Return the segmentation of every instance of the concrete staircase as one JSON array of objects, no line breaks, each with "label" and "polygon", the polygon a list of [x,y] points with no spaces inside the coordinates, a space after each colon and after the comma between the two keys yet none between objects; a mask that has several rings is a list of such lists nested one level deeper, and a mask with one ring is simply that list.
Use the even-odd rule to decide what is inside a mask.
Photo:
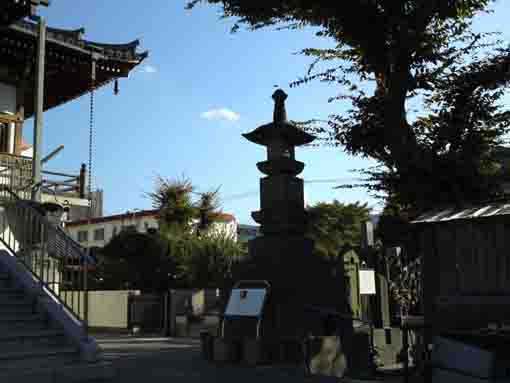
[{"label": "concrete staircase", "polygon": [[[0,261],[0,382],[8,382],[23,383],[27,382],[48,383],[67,383],[114,382],[115,372],[112,365],[101,360],[97,361],[85,362],[79,346],[71,340],[61,322],[54,320],[52,313],[44,309],[44,305],[39,302],[42,298],[36,298],[17,283],[14,277]],[[0,252],[0,257],[7,257],[6,252]]]}]

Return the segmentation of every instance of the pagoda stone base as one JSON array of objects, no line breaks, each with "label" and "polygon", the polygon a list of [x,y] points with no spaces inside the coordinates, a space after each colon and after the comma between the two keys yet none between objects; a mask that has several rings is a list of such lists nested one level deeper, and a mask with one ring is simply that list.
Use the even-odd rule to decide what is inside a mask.
[{"label": "pagoda stone base", "polygon": [[324,259],[313,255],[314,242],[306,238],[295,236],[263,236],[249,242],[249,250],[250,258],[241,268],[238,278],[244,280],[267,280],[271,286],[269,297],[264,311],[263,328],[264,337],[291,337],[300,337],[310,333],[317,335],[327,335],[324,323],[318,316],[306,312],[303,307],[307,305],[319,306],[348,314],[342,269],[335,270],[331,263]]}]

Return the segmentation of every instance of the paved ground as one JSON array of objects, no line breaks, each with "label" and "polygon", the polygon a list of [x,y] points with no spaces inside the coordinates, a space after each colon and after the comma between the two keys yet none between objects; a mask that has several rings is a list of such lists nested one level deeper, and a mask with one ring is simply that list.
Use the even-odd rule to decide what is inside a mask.
[{"label": "paved ground", "polygon": [[[104,351],[105,360],[112,361],[117,371],[117,383],[193,383],[197,382],[208,383],[218,382],[225,383],[300,383],[304,382],[317,383],[327,383],[332,382],[339,383],[338,379],[324,378],[307,378],[299,369],[267,367],[252,368],[231,366],[222,366],[204,361],[200,354],[200,345],[199,340],[162,338],[153,337],[147,338],[136,338],[124,336],[109,337],[105,336],[96,336],[97,340]],[[384,382],[402,382],[401,378],[393,378]]]}]

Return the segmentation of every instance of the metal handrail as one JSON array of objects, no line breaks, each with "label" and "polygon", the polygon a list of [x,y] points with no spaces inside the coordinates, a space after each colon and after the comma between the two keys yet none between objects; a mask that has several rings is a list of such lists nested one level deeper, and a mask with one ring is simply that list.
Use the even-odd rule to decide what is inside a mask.
[{"label": "metal handrail", "polygon": [[50,221],[45,215],[30,202],[22,199],[6,185],[1,185],[0,191],[6,192],[10,198],[2,200],[4,211],[0,221],[0,240],[5,246],[36,279],[44,290],[48,292],[50,296],[65,308],[83,328],[86,335],[88,328],[88,302],[87,271],[89,266],[97,262],[76,242],[58,226]]}]

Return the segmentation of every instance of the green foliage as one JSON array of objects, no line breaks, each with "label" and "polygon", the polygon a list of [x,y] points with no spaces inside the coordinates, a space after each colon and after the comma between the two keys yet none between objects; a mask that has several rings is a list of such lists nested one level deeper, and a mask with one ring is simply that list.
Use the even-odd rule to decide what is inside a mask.
[{"label": "green foliage", "polygon": [[370,210],[366,204],[361,204],[357,202],[353,204],[344,204],[334,199],[333,203],[320,202],[311,207],[307,210],[308,218],[307,236],[315,241],[316,250],[319,255],[333,259],[351,249],[359,249],[361,241],[361,224],[369,219]]},{"label": "green foliage", "polygon": [[186,241],[187,250],[177,255],[177,277],[179,281],[187,287],[199,288],[216,287],[221,287],[231,275],[233,266],[241,257],[244,253],[239,245],[229,236],[224,233],[213,233],[196,237],[191,237]]},{"label": "green foliage", "polygon": [[[471,22],[475,16],[486,11],[493,0],[407,0],[401,1],[379,0],[354,0],[346,4],[324,0],[304,1],[199,0],[188,3],[188,9],[201,2],[222,5],[224,17],[235,18],[234,31],[244,24],[252,29],[274,26],[293,29],[312,27],[317,35],[333,41],[334,45],[327,49],[308,48],[301,52],[313,60],[306,74],[290,86],[298,86],[314,80],[344,87],[329,102],[350,102],[353,108],[345,115],[332,115],[326,125],[313,122],[306,128],[312,133],[320,135],[325,145],[342,146],[348,153],[376,159],[381,166],[361,172],[366,177],[363,183],[350,186],[362,186],[379,195],[383,194],[389,202],[418,213],[438,205],[476,201],[499,195],[497,179],[500,175],[493,153],[508,128],[508,112],[501,104],[501,98],[510,78],[510,57],[508,49],[498,49],[498,44],[489,42],[490,34],[478,34],[471,31]],[[420,116],[409,113],[417,104],[421,105]],[[490,49],[494,52],[481,60],[480,54]]]},{"label": "green foliage", "polygon": [[[301,54],[314,59],[305,75],[290,86],[299,86],[316,80],[343,87],[328,102],[350,102],[352,107],[347,114],[330,116],[327,125],[313,120],[304,126],[309,132],[320,136],[324,145],[344,148],[348,153],[374,159],[378,162],[378,166],[360,171],[364,178],[362,182],[344,187],[365,187],[376,196],[384,198],[389,210],[381,220],[378,228],[384,246],[403,245],[408,238],[407,225],[409,220],[430,209],[452,205],[460,205],[499,197],[502,193],[500,182],[503,176],[497,153],[510,124],[509,111],[502,101],[510,81],[510,48],[501,48],[500,41],[490,41],[492,34],[479,34],[472,31],[471,24],[474,17],[486,11],[493,0],[353,0],[347,4],[322,0],[285,0],[277,2],[268,0],[196,0],[189,3],[189,9],[199,2],[222,5],[224,17],[235,18],[234,31],[244,24],[252,29],[274,26],[293,29],[313,27],[317,36],[330,39],[335,44],[328,49],[304,48]],[[419,259],[392,260],[393,290],[408,307],[417,303],[420,266]]]},{"label": "green foliage", "polygon": [[104,248],[96,252],[99,263],[94,276],[95,283],[91,288],[104,289],[140,289],[146,291],[160,291],[168,289],[171,285],[175,271],[176,265],[168,255],[168,243],[162,238],[156,235],[151,235],[128,231],[123,231],[112,239]]},{"label": "green foliage", "polygon": [[[212,225],[221,220],[222,216],[219,188],[197,194],[192,182],[187,178],[171,180],[158,177],[156,181],[156,191],[147,194],[152,200],[154,208],[159,210],[160,233],[168,245],[168,257],[175,266],[175,285],[181,287],[216,287],[221,285],[230,272],[233,263],[243,252],[242,250],[228,234],[220,231],[218,226]],[[199,195],[196,200],[193,195]]]},{"label": "green foliage", "polygon": [[[198,234],[208,230],[214,222],[218,222],[222,215],[221,208],[221,197],[218,189],[200,193],[195,192],[196,189],[189,178],[183,177],[180,179],[168,179],[158,176],[156,180],[155,192],[145,193],[152,201],[153,207],[159,211],[158,216],[160,231],[166,236],[170,238],[184,234],[194,232]],[[194,193],[199,195],[198,200],[193,198]]]},{"label": "green foliage", "polygon": [[159,210],[158,217],[160,230],[163,232],[167,231],[174,232],[178,231],[187,232],[191,230],[192,220],[197,214],[196,209],[192,200],[192,194],[195,189],[190,180],[186,178],[171,180],[158,176],[156,180],[156,186],[155,191],[146,194],[152,201],[154,208]]},{"label": "green foliage", "polygon": [[221,215],[221,200],[218,187],[218,189],[209,191],[207,192],[201,193],[199,199],[196,204],[197,209],[199,214],[199,222],[197,226],[197,233],[200,234],[208,231],[210,227],[214,222],[218,221]]}]

